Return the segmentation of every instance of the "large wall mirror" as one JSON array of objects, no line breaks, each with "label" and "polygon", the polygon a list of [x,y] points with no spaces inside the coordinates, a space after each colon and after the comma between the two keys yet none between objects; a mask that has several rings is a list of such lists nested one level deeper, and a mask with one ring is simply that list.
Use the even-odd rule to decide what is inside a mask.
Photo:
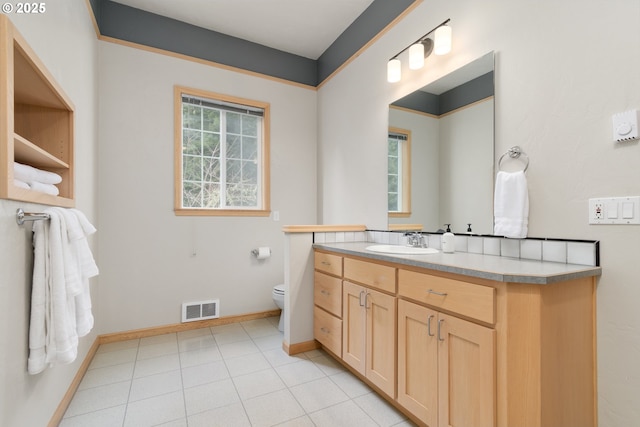
[{"label": "large wall mirror", "polygon": [[392,103],[389,109],[389,158],[388,179],[389,229],[415,228],[418,223],[424,231],[436,231],[444,228],[444,224],[451,224],[453,233],[466,233],[470,223],[473,234],[491,234],[493,230],[494,121],[494,53],[490,52],[428,85]]}]

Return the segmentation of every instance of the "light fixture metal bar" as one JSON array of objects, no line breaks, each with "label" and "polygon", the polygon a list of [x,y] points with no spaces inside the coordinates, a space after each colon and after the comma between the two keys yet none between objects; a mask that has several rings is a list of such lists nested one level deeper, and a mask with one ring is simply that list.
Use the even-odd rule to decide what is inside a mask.
[{"label": "light fixture metal bar", "polygon": [[410,44],[400,51],[397,54],[390,58],[390,60],[394,59],[396,58],[410,47],[415,44],[420,42],[424,40],[431,34],[437,30],[439,28],[449,23],[451,19],[449,18],[437,26],[414,42]]}]

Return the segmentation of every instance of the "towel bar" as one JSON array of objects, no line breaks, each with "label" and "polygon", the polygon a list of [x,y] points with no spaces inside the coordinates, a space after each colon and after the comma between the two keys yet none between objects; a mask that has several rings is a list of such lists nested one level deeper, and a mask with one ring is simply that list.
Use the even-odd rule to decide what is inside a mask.
[{"label": "towel bar", "polygon": [[25,221],[29,221],[46,220],[50,219],[49,214],[45,213],[31,213],[25,212],[20,207],[16,212],[16,221],[18,225],[23,225]]}]

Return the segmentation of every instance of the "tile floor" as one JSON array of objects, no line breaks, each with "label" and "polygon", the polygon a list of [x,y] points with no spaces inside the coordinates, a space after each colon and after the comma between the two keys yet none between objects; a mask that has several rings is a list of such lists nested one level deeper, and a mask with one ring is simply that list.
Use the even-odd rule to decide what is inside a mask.
[{"label": "tile floor", "polygon": [[240,426],[414,426],[406,418],[320,349],[289,357],[282,349],[282,335],[277,329],[277,317],[101,345],[62,420],[60,427],[141,426],[189,427]]}]

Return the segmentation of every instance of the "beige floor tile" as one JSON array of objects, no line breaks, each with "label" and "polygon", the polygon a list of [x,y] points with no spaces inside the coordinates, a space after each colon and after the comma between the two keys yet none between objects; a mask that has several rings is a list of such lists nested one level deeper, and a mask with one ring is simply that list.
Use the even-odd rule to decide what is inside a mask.
[{"label": "beige floor tile", "polygon": [[186,419],[183,395],[182,391],[170,393],[134,402],[130,402],[127,406],[125,418],[124,427],[134,427],[153,426],[173,421]]},{"label": "beige floor tile", "polygon": [[244,406],[253,427],[271,426],[298,418],[304,415],[304,411],[289,391],[285,389],[272,393],[244,401]]}]

